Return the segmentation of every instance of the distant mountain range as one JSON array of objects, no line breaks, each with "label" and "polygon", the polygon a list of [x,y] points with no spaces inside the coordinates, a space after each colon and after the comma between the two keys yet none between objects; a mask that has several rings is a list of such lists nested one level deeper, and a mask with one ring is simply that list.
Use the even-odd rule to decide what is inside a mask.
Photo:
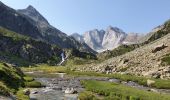
[{"label": "distant mountain range", "polygon": [[64,49],[76,49],[82,52],[87,52],[91,53],[96,54],[96,52],[102,52],[108,50],[112,50],[123,44],[127,45],[141,43],[149,39],[155,31],[156,31],[162,28],[160,26],[156,28],[151,32],[145,36],[141,34],[135,33],[125,33],[122,29],[115,27],[109,26],[106,30],[102,30],[96,29],[85,32],[82,36],[77,33],[75,33],[70,36],[67,35],[51,25],[49,23],[34,7],[30,5],[26,9],[22,9],[16,10],[11,8],[0,2],[0,26],[7,29],[23,35],[28,36],[39,41],[42,41],[51,44],[57,45],[59,48]]},{"label": "distant mountain range", "polygon": [[100,30],[96,29],[89,31],[86,32],[82,35],[77,34],[79,33],[75,33],[71,35],[73,37],[78,41],[82,43],[85,43],[94,50],[98,52],[102,52],[108,50],[112,50],[122,44],[135,44],[139,42],[137,41],[139,41],[141,37],[144,37],[140,34],[136,33],[130,33],[128,34],[126,33],[122,30],[116,27],[109,26],[106,30]]}]

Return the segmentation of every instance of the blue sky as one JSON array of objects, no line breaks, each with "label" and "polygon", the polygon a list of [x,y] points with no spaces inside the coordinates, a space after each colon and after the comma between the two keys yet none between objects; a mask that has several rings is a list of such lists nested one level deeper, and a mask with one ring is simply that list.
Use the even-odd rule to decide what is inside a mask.
[{"label": "blue sky", "polygon": [[21,9],[25,8],[29,5],[33,6],[48,20],[50,24],[64,32],[68,34],[70,34],[76,32],[81,34],[89,30],[96,29],[106,29],[109,25],[118,27],[128,33],[129,32],[147,33],[148,32],[155,27],[163,23],[170,18],[170,0],[1,0],[2,2],[11,7],[17,9]]}]

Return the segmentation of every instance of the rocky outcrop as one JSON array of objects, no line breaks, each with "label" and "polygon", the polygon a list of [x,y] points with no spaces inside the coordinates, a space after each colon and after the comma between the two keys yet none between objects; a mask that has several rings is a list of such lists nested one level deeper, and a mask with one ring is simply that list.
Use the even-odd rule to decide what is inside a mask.
[{"label": "rocky outcrop", "polygon": [[152,53],[154,53],[158,51],[160,51],[168,46],[165,46],[167,45],[162,44],[157,46],[152,50]]}]

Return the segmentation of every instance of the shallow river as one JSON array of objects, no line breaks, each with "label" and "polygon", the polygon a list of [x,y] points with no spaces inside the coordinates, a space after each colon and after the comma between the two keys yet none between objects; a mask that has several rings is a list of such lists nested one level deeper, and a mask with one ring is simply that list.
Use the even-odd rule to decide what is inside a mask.
[{"label": "shallow river", "polygon": [[[30,94],[31,100],[78,100],[78,94],[65,94],[64,91],[68,88],[73,88],[78,92],[84,91],[83,90],[82,86],[81,88],[80,80],[73,77],[68,76],[63,73],[56,73],[49,75],[45,76],[44,74],[43,76],[43,73],[35,73],[37,74],[39,74],[35,76],[42,76],[44,77],[39,77],[35,78],[36,80],[40,82],[46,86],[45,88],[32,89]],[[36,74],[34,73],[31,74],[34,75]]]}]

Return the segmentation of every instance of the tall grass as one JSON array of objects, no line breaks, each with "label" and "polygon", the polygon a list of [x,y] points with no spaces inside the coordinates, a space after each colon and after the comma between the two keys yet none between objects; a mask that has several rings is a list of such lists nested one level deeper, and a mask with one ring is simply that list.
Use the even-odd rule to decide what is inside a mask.
[{"label": "tall grass", "polygon": [[108,82],[101,81],[89,80],[83,80],[85,81],[81,81],[82,85],[86,88],[86,90],[90,91],[94,93],[97,93],[98,95],[102,95],[106,97],[106,99],[115,100],[170,100],[170,96],[168,95],[160,94],[147,91],[141,90],[134,88],[126,86],[119,84]]}]

